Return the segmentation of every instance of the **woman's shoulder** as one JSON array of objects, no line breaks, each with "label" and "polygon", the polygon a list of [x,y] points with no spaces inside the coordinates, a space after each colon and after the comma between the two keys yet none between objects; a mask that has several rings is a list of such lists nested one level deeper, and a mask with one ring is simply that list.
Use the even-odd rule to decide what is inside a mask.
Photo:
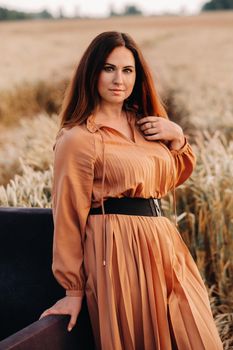
[{"label": "woman's shoulder", "polygon": [[62,148],[67,148],[71,151],[73,148],[77,151],[82,149],[85,150],[92,148],[93,148],[94,142],[92,139],[93,137],[91,133],[89,133],[86,127],[85,123],[82,123],[84,124],[74,126],[69,128],[65,127],[61,128],[57,135],[53,147],[54,151],[57,147],[59,144],[59,149],[62,145]]}]

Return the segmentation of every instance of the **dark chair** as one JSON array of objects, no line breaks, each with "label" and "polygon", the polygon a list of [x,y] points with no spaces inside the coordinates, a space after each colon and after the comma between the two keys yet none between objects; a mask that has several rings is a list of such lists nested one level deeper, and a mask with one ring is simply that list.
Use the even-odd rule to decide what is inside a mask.
[{"label": "dark chair", "polygon": [[60,298],[64,296],[64,291],[54,278],[51,269],[53,229],[52,209],[34,208],[0,207],[0,349],[35,350],[51,350],[94,349],[94,343],[85,297],[81,312],[78,318],[77,326],[71,332],[67,332],[68,316],[49,316],[38,321],[40,314]]}]

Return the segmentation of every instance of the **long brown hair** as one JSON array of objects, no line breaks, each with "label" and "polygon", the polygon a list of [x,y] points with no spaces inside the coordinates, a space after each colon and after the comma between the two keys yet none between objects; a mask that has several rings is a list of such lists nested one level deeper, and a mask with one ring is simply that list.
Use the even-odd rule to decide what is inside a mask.
[{"label": "long brown hair", "polygon": [[128,34],[114,31],[108,31],[100,34],[94,38],[84,53],[76,69],[65,94],[60,115],[61,120],[60,124],[60,128],[65,127],[71,127],[77,124],[82,124],[95,110],[99,103],[100,99],[97,88],[98,80],[100,73],[103,68],[107,58],[115,47],[124,46],[132,52],[135,60],[136,74],[136,81],[131,95],[124,101],[123,108],[126,110],[133,110],[137,116],[155,115],[167,118],[167,114],[157,93],[155,88],[150,70],[138,46]]}]

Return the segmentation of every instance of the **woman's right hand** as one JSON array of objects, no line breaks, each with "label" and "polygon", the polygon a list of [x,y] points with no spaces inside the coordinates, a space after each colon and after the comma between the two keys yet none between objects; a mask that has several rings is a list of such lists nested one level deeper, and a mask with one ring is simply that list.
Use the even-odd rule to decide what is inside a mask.
[{"label": "woman's right hand", "polygon": [[60,315],[58,314],[65,315],[70,315],[70,321],[67,328],[70,332],[75,325],[80,311],[81,310],[82,302],[83,297],[82,297],[67,296],[59,300],[50,308],[44,311],[41,315],[39,319],[41,319],[46,316],[51,315]]}]

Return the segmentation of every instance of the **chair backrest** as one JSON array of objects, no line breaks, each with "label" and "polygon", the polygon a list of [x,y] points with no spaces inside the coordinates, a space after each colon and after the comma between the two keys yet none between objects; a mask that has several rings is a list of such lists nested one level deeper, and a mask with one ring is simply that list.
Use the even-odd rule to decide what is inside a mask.
[{"label": "chair backrest", "polygon": [[[52,254],[53,226],[52,209],[38,208],[0,207],[0,326],[0,341],[25,327],[38,320],[40,314],[60,298],[64,296],[64,291],[54,278],[51,270]],[[85,300],[84,300],[81,319],[77,332],[80,346],[77,346],[78,349],[91,349],[93,345],[93,339],[89,317]]]}]

